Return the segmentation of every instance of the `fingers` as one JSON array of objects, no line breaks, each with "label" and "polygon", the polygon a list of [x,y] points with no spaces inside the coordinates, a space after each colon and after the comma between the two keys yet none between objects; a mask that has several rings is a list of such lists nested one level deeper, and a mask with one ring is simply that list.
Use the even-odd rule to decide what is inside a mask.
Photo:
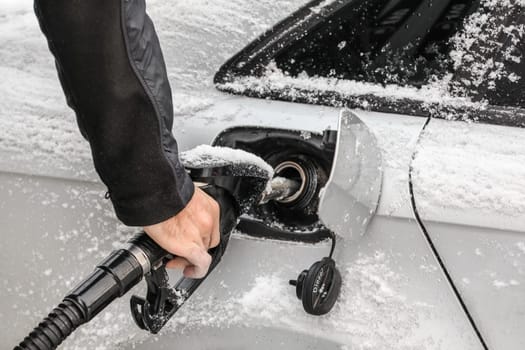
[{"label": "fingers", "polygon": [[187,260],[192,264],[186,267],[183,272],[185,277],[200,279],[205,277],[209,269],[212,259],[206,250],[198,247],[193,247],[195,248],[190,249],[189,253],[185,256]]},{"label": "fingers", "polygon": [[191,263],[187,260],[185,258],[179,257],[177,257],[173,259],[166,263],[166,268],[171,269],[177,269],[182,270],[191,265]]},{"label": "fingers", "polygon": [[185,277],[197,279],[204,278],[208,272],[212,259],[212,257],[204,250],[196,246],[194,246],[185,253],[186,258],[178,257],[170,261],[166,265],[166,267],[172,269],[182,269]]},{"label": "fingers", "polygon": [[220,208],[217,202],[210,196],[205,192],[199,189],[195,191],[197,191],[198,195],[203,197],[206,201],[209,208],[208,210],[210,214],[211,224],[206,227],[210,230],[206,236],[204,241],[205,245],[208,249],[216,247],[220,242]]}]

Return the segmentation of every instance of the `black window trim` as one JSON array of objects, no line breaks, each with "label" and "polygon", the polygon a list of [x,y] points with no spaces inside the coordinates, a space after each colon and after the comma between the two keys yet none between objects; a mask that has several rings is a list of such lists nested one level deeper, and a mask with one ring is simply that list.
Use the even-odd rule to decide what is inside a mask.
[{"label": "black window trim", "polygon": [[[313,0],[308,3],[267,31],[226,62],[218,71],[213,79],[217,89],[224,92],[251,97],[309,104],[325,105],[335,107],[343,107],[387,113],[403,114],[419,117],[430,117],[451,120],[463,120],[480,123],[525,128],[525,108],[505,107],[492,105],[476,108],[469,106],[455,106],[438,103],[432,103],[404,98],[384,97],[369,94],[357,95],[344,95],[336,91],[316,91],[304,90],[292,87],[279,91],[259,89],[247,89],[241,93],[227,84],[241,77],[261,75],[273,58],[283,50],[287,49],[292,43],[301,38],[331,15],[354,0],[336,0],[324,7],[319,6],[327,0]],[[318,7],[316,11],[311,10]]]}]

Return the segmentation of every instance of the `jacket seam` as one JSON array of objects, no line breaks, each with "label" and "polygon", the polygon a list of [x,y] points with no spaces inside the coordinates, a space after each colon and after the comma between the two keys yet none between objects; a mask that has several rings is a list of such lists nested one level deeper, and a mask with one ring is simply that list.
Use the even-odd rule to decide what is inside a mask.
[{"label": "jacket seam", "polygon": [[[163,133],[163,128],[162,130],[163,122],[158,103],[145,79],[141,74],[130,51],[130,45],[128,37],[127,19],[126,17],[125,4],[126,0],[120,0],[120,10],[121,28],[128,62],[141,86],[142,86],[156,114],[156,121],[157,123],[160,143],[159,147],[164,158],[171,168],[173,180],[177,184],[176,172],[174,166],[167,156],[164,150]],[[181,200],[183,200],[180,190],[177,186],[174,186],[176,192]],[[183,186],[183,183],[179,184]]]}]

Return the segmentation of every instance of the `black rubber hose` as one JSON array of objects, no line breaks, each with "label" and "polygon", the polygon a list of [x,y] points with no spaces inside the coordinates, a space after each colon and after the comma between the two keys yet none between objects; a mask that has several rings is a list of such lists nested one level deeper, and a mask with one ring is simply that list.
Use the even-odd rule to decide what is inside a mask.
[{"label": "black rubber hose", "polygon": [[[92,274],[80,283],[65,297],[63,302],[48,315],[14,350],[54,350],[79,326],[90,321],[115,299],[122,296],[141,280],[144,272],[141,266],[132,253],[125,249],[121,249],[111,253],[105,260],[100,263]],[[147,241],[147,239],[137,240],[139,242]]]},{"label": "black rubber hose", "polygon": [[82,308],[77,305],[74,301],[66,299],[51,312],[14,350],[47,350],[54,349],[60,345],[75,329],[87,321],[86,315],[82,312]]}]

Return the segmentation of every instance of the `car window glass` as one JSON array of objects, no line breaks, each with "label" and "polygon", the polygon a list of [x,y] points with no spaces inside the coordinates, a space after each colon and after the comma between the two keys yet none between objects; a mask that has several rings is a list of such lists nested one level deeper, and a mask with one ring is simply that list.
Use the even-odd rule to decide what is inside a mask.
[{"label": "car window glass", "polygon": [[[297,39],[272,52],[264,63],[264,69],[256,70],[224,85],[226,90],[238,93],[249,90],[251,95],[338,106],[342,105],[395,112],[428,115],[428,108],[419,106],[404,108],[399,104],[392,107],[393,100],[423,101],[428,105],[452,106],[459,109],[488,110],[487,106],[525,107],[524,83],[523,37],[525,22],[522,14],[525,4],[518,0],[331,0],[327,0],[311,8],[312,13],[322,13],[322,6],[333,3],[343,3],[336,11],[328,12],[325,18],[298,35]],[[469,114],[456,114],[454,118],[465,118]]]},{"label": "car window glass", "polygon": [[507,0],[500,1],[488,0],[483,2],[479,10],[465,21],[465,28],[454,37],[454,48],[450,54],[454,69],[455,78],[451,86],[452,93],[459,96],[467,96],[475,100],[485,100],[491,104],[503,106],[525,107],[525,97],[523,93],[525,86],[525,44],[524,39],[525,29],[524,2]]},{"label": "car window glass", "polygon": [[448,56],[451,46],[450,38],[460,26],[464,17],[474,5],[472,0],[433,1],[393,0],[395,1],[364,1],[352,2],[287,50],[274,58],[278,68],[294,76],[304,72],[309,76],[317,76],[364,81],[385,84],[391,83],[405,85],[422,86],[434,77],[441,77],[450,70],[451,61]]}]

